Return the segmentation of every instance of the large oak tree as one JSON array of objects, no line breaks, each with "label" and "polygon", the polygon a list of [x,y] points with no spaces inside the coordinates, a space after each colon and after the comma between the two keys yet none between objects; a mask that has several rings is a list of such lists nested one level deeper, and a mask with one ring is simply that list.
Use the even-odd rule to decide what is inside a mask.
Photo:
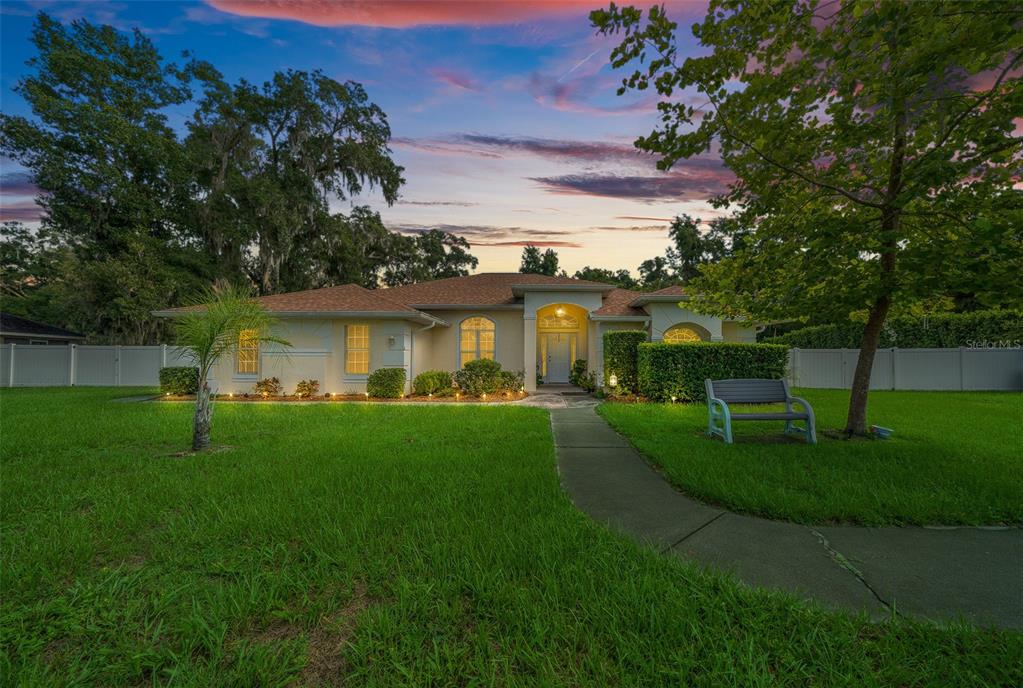
[{"label": "large oak tree", "polygon": [[880,334],[889,313],[935,297],[964,291],[995,305],[1020,299],[1023,246],[1020,192],[1012,187],[1020,180],[1023,46],[1023,6],[1017,3],[776,0],[712,0],[704,20],[691,28],[704,51],[681,60],[677,25],[656,5],[647,11],[615,6],[590,14],[598,32],[624,36],[612,54],[613,67],[632,69],[619,91],[654,88],[661,95],[659,126],[635,145],[660,156],[658,165],[665,170],[686,158],[717,151],[737,179],[720,204],[734,207],[738,226],[751,231],[730,258],[703,268],[697,281],[702,309],[724,315],[766,319],[816,315],[838,320],[862,316],[866,323],[852,386],[846,433],[864,434],[870,374]]}]

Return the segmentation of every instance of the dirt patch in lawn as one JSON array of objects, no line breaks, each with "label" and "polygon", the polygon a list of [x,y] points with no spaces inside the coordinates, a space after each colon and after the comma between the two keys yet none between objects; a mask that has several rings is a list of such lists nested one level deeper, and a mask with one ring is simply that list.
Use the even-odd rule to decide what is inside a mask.
[{"label": "dirt patch in lawn", "polygon": [[[307,661],[295,685],[308,686],[338,685],[343,683],[346,668],[345,649],[355,630],[355,618],[373,603],[363,582],[357,580],[352,587],[348,601],[340,608],[321,616],[312,628],[307,628],[291,619],[275,619],[268,627],[242,637],[255,644],[268,645],[295,640],[304,636],[307,643]],[[323,600],[328,593],[321,593],[317,598]],[[290,610],[300,612],[300,608]]]}]

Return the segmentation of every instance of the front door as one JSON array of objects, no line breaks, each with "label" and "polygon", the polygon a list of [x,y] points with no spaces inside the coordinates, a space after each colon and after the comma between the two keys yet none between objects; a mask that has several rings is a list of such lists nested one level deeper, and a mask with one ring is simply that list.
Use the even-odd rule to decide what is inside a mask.
[{"label": "front door", "polygon": [[576,334],[568,333],[547,333],[546,337],[547,373],[545,383],[568,383],[571,366],[571,343]]}]

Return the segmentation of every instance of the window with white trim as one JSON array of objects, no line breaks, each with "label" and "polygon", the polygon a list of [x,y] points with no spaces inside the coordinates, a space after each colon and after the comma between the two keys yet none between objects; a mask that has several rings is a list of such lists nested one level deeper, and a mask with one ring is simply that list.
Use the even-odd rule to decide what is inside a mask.
[{"label": "window with white trim", "polygon": [[258,375],[259,342],[257,330],[246,329],[239,332],[239,337],[236,358],[236,373],[240,375]]},{"label": "window with white trim", "polygon": [[478,316],[464,319],[460,325],[460,368],[467,362],[479,359],[493,359],[495,348],[495,323],[490,319]]},{"label": "window with white trim", "polygon": [[361,324],[354,324],[346,326],[345,372],[349,374],[362,375],[369,373],[370,360],[369,343],[369,325]]}]

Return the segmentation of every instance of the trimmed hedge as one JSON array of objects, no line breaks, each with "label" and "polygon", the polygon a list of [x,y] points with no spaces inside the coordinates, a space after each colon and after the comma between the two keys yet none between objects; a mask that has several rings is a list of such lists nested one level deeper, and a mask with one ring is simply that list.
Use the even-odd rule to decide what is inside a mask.
[{"label": "trimmed hedge", "polygon": [[704,381],[709,378],[715,380],[741,378],[779,379],[785,376],[788,348],[782,345],[722,342],[694,342],[682,344],[644,343],[638,347],[638,374],[640,394],[652,400],[667,401],[674,397],[683,401],[696,402],[706,400]]},{"label": "trimmed hedge", "polygon": [[413,390],[416,395],[425,396],[430,394],[443,395],[450,393],[453,386],[453,379],[450,372],[439,370],[429,370],[421,373],[416,376],[413,382]]},{"label": "trimmed hedge", "polygon": [[403,396],[405,388],[406,372],[404,368],[379,368],[371,373],[367,379],[367,392],[370,397],[381,398],[399,398]]},{"label": "trimmed hedge", "polygon": [[642,330],[614,330],[603,333],[604,380],[604,385],[610,386],[609,378],[612,372],[616,375],[619,389],[625,391],[636,391],[638,382],[637,373],[637,350],[639,346],[647,341],[647,332]]},{"label": "trimmed hedge", "polygon": [[159,382],[161,392],[178,396],[196,394],[198,390],[199,372],[198,367],[162,367],[159,371]]},{"label": "trimmed hedge", "polygon": [[[1023,340],[1023,313],[1010,311],[980,311],[971,313],[892,317],[883,326],[879,347],[884,348],[945,348],[998,346],[998,342],[1018,342]],[[859,348],[865,324],[850,322],[801,328],[775,337],[765,338],[763,342],[808,349],[825,348]]]},{"label": "trimmed hedge", "polygon": [[503,378],[500,363],[491,359],[478,359],[468,362],[459,370],[454,373],[453,377],[462,393],[471,396],[479,396],[486,393],[492,394],[500,390],[505,382]]}]

